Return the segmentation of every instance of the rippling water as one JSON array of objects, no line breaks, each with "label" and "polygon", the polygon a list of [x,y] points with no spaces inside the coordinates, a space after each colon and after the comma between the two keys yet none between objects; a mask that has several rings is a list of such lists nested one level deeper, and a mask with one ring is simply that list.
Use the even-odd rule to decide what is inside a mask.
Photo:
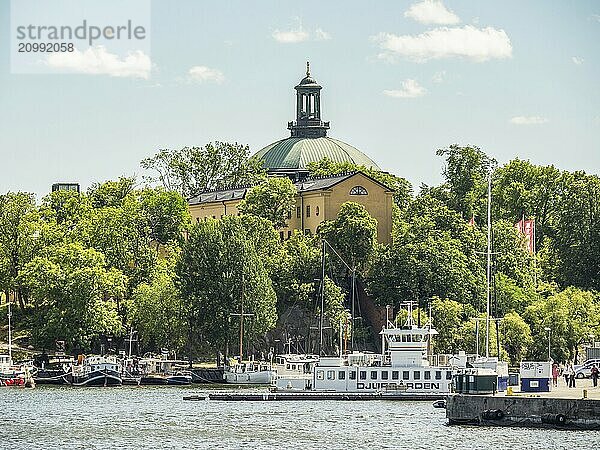
[{"label": "rippling water", "polygon": [[366,402],[320,401],[286,402],[223,402],[209,401],[191,402],[183,401],[183,396],[207,391],[194,386],[189,388],[165,387],[75,388],[42,386],[32,390],[6,388],[0,389],[0,449],[96,449],[237,448],[325,448],[338,449],[361,448],[401,448],[408,449],[467,448],[523,449],[540,448],[591,448],[600,443],[600,432],[544,430],[516,428],[484,428],[446,425],[445,410],[433,409],[430,402],[400,402],[370,401]]}]

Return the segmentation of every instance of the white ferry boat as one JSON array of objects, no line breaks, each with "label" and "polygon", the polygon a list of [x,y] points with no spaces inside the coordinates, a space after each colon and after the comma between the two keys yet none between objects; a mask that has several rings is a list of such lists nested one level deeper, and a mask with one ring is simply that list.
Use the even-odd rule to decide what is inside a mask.
[{"label": "white ferry boat", "polygon": [[410,394],[450,394],[452,385],[452,366],[433,366],[429,363],[427,352],[430,338],[438,333],[432,326],[418,327],[413,324],[411,318],[413,308],[409,307],[409,319],[404,327],[397,327],[389,321],[380,333],[382,341],[383,354],[360,352],[354,352],[336,357],[321,357],[315,364],[312,371],[310,383],[298,384],[294,377],[277,376],[274,388],[278,391],[309,390],[316,392],[375,392],[388,391]]}]

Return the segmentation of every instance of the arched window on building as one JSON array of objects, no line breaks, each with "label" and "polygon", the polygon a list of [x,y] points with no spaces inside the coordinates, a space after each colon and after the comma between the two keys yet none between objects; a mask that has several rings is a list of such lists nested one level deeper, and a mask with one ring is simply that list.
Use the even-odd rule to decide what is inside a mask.
[{"label": "arched window on building", "polygon": [[315,211],[315,215],[318,216],[319,216],[320,211],[319,206],[316,206]]},{"label": "arched window on building", "polygon": [[362,186],[354,186],[350,191],[349,195],[368,195],[367,189]]}]

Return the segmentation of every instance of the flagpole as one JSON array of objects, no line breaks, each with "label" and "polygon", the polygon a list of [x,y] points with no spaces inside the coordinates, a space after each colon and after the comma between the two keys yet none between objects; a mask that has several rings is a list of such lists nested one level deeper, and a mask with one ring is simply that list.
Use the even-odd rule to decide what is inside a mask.
[{"label": "flagpole", "polygon": [[534,215],[533,222],[533,245],[532,245],[534,260],[534,287],[537,287],[537,266],[536,245],[536,224],[535,217]]}]

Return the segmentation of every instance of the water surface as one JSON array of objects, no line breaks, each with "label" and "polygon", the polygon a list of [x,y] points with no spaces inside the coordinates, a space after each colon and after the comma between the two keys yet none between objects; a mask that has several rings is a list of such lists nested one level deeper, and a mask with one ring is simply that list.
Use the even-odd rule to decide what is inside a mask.
[{"label": "water surface", "polygon": [[515,428],[486,428],[446,425],[445,410],[433,409],[430,402],[371,401],[364,402],[324,401],[281,402],[249,402],[183,401],[183,396],[208,392],[200,387],[159,387],[75,388],[42,386],[32,390],[7,388],[0,389],[0,449],[107,449],[252,448],[316,448],[339,449],[361,448],[446,449],[470,449],[593,448],[600,444],[600,431],[568,431]]}]

